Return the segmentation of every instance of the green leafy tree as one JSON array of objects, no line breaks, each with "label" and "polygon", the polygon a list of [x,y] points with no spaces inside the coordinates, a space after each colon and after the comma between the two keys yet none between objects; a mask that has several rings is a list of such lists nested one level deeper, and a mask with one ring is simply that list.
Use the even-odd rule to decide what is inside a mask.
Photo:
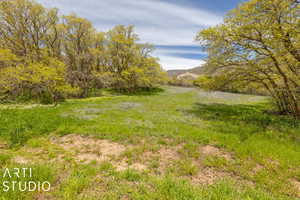
[{"label": "green leafy tree", "polygon": [[56,56],[60,53],[59,48],[59,34],[56,26],[58,22],[59,18],[57,13],[57,9],[47,9],[34,1],[24,0],[5,0],[0,2],[0,31],[1,33],[0,48],[5,49],[9,49],[14,54],[24,61],[40,61],[45,53]]},{"label": "green leafy tree", "polygon": [[96,32],[91,23],[88,21],[75,15],[71,15],[69,16],[64,16],[63,19],[63,43],[65,55],[65,60],[68,68],[68,72],[67,77],[69,82],[74,86],[82,88],[82,92],[81,96],[88,96],[88,91],[92,86],[92,82],[93,78],[92,73],[93,56],[92,49],[95,42],[95,36]]},{"label": "green leafy tree", "polygon": [[153,46],[138,43],[138,37],[133,26],[117,26],[106,33],[96,31],[91,22],[74,14],[67,16],[58,16],[58,9],[48,9],[32,0],[2,0],[0,4],[0,31],[1,35],[0,42],[0,97],[14,99],[26,96],[28,100],[33,99],[44,102],[53,102],[75,94],[81,97],[88,97],[90,89],[97,89],[105,87],[109,87],[120,90],[133,91],[140,88],[148,88],[155,87],[164,80],[165,74],[155,58],[151,56]]},{"label": "green leafy tree", "polygon": [[117,89],[122,90],[132,91],[138,88],[150,88],[163,81],[164,79],[164,74],[160,66],[155,58],[151,57],[151,53],[153,50],[152,46],[145,44],[138,44],[138,36],[134,32],[134,27],[132,26],[124,27],[126,26],[117,26],[107,33],[108,47],[107,51],[108,59],[108,64],[105,69],[112,74],[113,78],[113,87]]},{"label": "green leafy tree", "polygon": [[[51,58],[44,58],[42,62],[34,62],[25,64],[21,64],[17,62],[6,67],[0,69],[0,93],[5,94],[9,94],[10,98],[16,98],[25,97],[29,99],[35,99],[42,103],[51,103],[56,102],[65,98],[67,94],[73,94],[77,92],[77,89],[68,84],[65,79],[66,71],[65,65],[61,62],[55,59]],[[9,57],[11,62],[15,61],[13,59],[17,60],[15,56],[10,54]],[[1,59],[2,57],[0,52]]]},{"label": "green leafy tree", "polygon": [[257,85],[264,88],[267,93],[272,96],[280,112],[300,117],[300,58],[300,36],[299,32],[300,18],[300,6],[298,1],[292,0],[252,0],[242,4],[227,15],[223,24],[203,30],[198,34],[197,39],[209,54],[208,64],[215,72],[215,79],[220,76],[228,80],[228,84],[233,84],[239,81],[239,85],[244,86],[248,84]]}]

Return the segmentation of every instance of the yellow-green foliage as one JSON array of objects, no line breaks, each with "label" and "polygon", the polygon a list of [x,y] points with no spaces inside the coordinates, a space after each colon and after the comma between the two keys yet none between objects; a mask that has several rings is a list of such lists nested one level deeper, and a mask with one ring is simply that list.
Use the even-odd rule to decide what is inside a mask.
[{"label": "yellow-green foliage", "polygon": [[179,79],[176,77],[171,77],[170,79],[169,77],[168,84],[176,86],[190,87],[194,86],[194,81],[192,80],[183,79]]},{"label": "yellow-green foliage", "polygon": [[[17,64],[8,66],[0,70],[0,92],[8,94],[12,96],[29,95],[30,98],[35,98],[46,103],[50,103],[58,100],[64,97],[64,95],[74,93],[76,92],[76,88],[72,88],[65,80],[66,69],[64,64],[56,59],[52,58],[45,58],[43,62],[34,62],[26,64]],[[11,54],[10,57],[13,58],[17,58]]]},{"label": "yellow-green foliage", "polygon": [[194,81],[194,85],[195,85],[203,89],[214,89],[215,87],[214,79],[213,79],[210,77],[206,75],[202,75],[200,76],[199,76],[197,80]]},{"label": "yellow-green foliage", "polygon": [[107,49],[106,58],[109,64],[104,67],[104,71],[109,71],[112,75],[113,79],[111,83],[114,88],[124,90],[130,91],[134,90],[138,88],[148,88],[155,87],[156,85],[165,81],[166,74],[163,71],[155,58],[151,57],[150,54],[153,50],[152,46],[145,44],[137,44],[138,36],[134,32],[133,26],[116,26],[115,28],[108,32],[107,37],[109,44]]},{"label": "yellow-green foliage", "polygon": [[257,88],[264,88],[273,98],[280,112],[300,117],[300,50],[300,40],[299,27],[300,5],[298,1],[284,0],[252,0],[242,4],[227,15],[223,23],[216,26],[203,30],[198,34],[197,39],[209,53],[208,65],[216,71],[214,79],[226,80],[227,83],[235,86],[239,90],[251,85]]},{"label": "yellow-green foliage", "polygon": [[11,65],[19,60],[16,55],[15,55],[10,51],[12,50],[6,49],[0,49],[0,61],[1,65],[0,68],[3,68]]},{"label": "yellow-green foliage", "polygon": [[133,91],[139,88],[147,88],[156,87],[159,83],[163,82],[166,76],[155,58],[151,57],[152,46],[145,44],[138,44],[138,37],[134,32],[134,26],[117,26],[107,33],[101,32],[97,32],[92,23],[73,14],[69,16],[58,16],[58,9],[48,9],[39,4],[34,1],[28,0],[5,0],[0,2],[0,30],[1,34],[0,43],[0,68],[1,72],[0,79],[0,97],[14,99],[21,96],[27,99],[47,99],[48,102],[56,101],[72,93],[82,97],[88,96],[90,89],[106,87],[110,87],[121,90]]}]

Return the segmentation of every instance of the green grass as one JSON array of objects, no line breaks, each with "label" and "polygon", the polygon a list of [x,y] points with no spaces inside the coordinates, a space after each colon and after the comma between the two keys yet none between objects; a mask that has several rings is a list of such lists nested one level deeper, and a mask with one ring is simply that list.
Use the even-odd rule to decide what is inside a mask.
[{"label": "green grass", "polygon": [[[29,182],[32,181],[38,185],[42,185],[45,181],[50,182],[54,182],[55,178],[55,167],[50,167],[46,165],[23,165],[11,164],[5,166],[7,167],[2,169],[0,173],[1,191],[0,196],[1,194],[1,199],[6,200],[12,200],[27,199],[29,200],[33,198],[38,193],[38,189],[37,188],[35,192],[32,192],[28,191],[29,186]],[[30,167],[32,170],[32,176],[31,178],[27,172],[25,176],[19,174],[20,178],[13,174],[14,170],[13,169],[15,168],[21,169],[25,168],[29,169]],[[1,184],[6,181],[8,182],[7,186],[10,188],[8,192],[3,192],[4,186]],[[11,177],[4,175],[5,171],[6,168],[9,169],[10,171]],[[13,185],[13,181],[16,181],[22,185],[20,187],[17,183],[14,187]],[[25,188],[26,188],[26,192],[21,192],[21,190]],[[48,184],[46,188],[47,190],[48,188]],[[33,185],[32,188],[34,187]]]},{"label": "green grass", "polygon": [[[8,145],[0,150],[0,166],[4,167],[15,165],[13,158],[30,148],[42,148],[47,152],[43,154],[42,165],[47,165],[48,160],[56,157],[63,152],[50,144],[51,138],[72,134],[88,135],[100,139],[106,139],[126,145],[131,145],[135,147],[126,150],[122,155],[130,163],[141,162],[143,153],[149,151],[156,152],[161,146],[172,147],[182,144],[178,152],[183,159],[174,163],[167,176],[153,172],[159,165],[159,160],[155,159],[148,163],[150,170],[143,172],[129,170],[117,173],[112,164],[108,163],[101,165],[94,163],[87,165],[75,163],[72,155],[66,154],[63,162],[48,166],[49,175],[39,175],[53,181],[55,188],[50,194],[53,198],[60,199],[115,199],[122,197],[132,199],[204,199],[213,200],[222,199],[226,200],[237,199],[255,200],[296,199],[296,192],[290,180],[300,180],[300,122],[286,116],[276,116],[267,111],[271,108],[267,98],[248,95],[243,95],[224,93],[208,93],[200,90],[171,87],[166,87],[164,91],[151,91],[147,93],[143,92],[134,95],[109,93],[108,96],[69,100],[56,107],[37,107],[29,109],[16,108],[7,106],[0,108],[0,141],[4,141]],[[234,159],[229,161],[215,156],[208,157],[203,160],[205,166],[213,167],[234,176],[228,180],[221,180],[210,186],[193,184],[184,177],[193,176],[199,172],[199,168],[191,161],[197,159],[203,159],[203,155],[198,150],[200,145],[210,144],[230,152]],[[16,194],[0,194],[0,199],[16,199]],[[30,199],[34,194],[25,193],[20,195],[19,199]],[[257,165],[261,166],[261,170],[253,175],[252,171]],[[252,187],[241,182],[233,177],[253,183]],[[60,178],[62,174],[66,174],[64,178]],[[29,157],[33,154],[26,153]]]}]

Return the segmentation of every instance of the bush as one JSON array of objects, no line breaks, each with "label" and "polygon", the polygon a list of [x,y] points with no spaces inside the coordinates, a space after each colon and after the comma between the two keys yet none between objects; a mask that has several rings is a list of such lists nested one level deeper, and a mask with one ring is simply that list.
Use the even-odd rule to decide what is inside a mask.
[{"label": "bush", "polygon": [[9,94],[8,97],[17,100],[26,100],[33,99],[41,103],[50,104],[58,101],[63,99],[69,94],[74,93],[78,90],[72,87],[66,82],[65,77],[66,69],[64,64],[56,59],[52,58],[46,58],[43,62],[13,65],[5,68],[1,70],[0,79],[0,91],[3,94]]}]

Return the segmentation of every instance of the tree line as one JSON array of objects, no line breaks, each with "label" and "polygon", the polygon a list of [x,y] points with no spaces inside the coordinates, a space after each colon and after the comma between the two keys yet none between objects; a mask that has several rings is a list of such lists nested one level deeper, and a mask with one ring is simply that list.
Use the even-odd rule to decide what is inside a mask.
[{"label": "tree line", "polygon": [[2,0],[0,6],[0,100],[17,100],[21,98],[28,100],[36,100],[47,103],[55,102],[70,96],[84,97],[88,96],[91,89],[110,88],[122,91],[133,92],[141,88],[152,88],[165,81],[166,74],[161,68],[156,58],[152,57],[151,53],[154,49],[152,45],[139,43],[138,35],[134,31],[134,27],[118,25],[108,32],[98,32],[88,20],[79,17],[74,14],[66,16],[59,15],[58,10],[46,8],[34,1],[28,0]]},{"label": "tree line", "polygon": [[292,115],[296,117],[300,117],[300,19],[300,4],[299,0],[250,0],[227,14],[222,24],[200,31],[197,38],[203,48],[209,55],[206,67],[210,70],[210,74],[199,78],[197,84],[208,89],[241,90],[249,89],[270,95],[274,101],[280,113]]}]

